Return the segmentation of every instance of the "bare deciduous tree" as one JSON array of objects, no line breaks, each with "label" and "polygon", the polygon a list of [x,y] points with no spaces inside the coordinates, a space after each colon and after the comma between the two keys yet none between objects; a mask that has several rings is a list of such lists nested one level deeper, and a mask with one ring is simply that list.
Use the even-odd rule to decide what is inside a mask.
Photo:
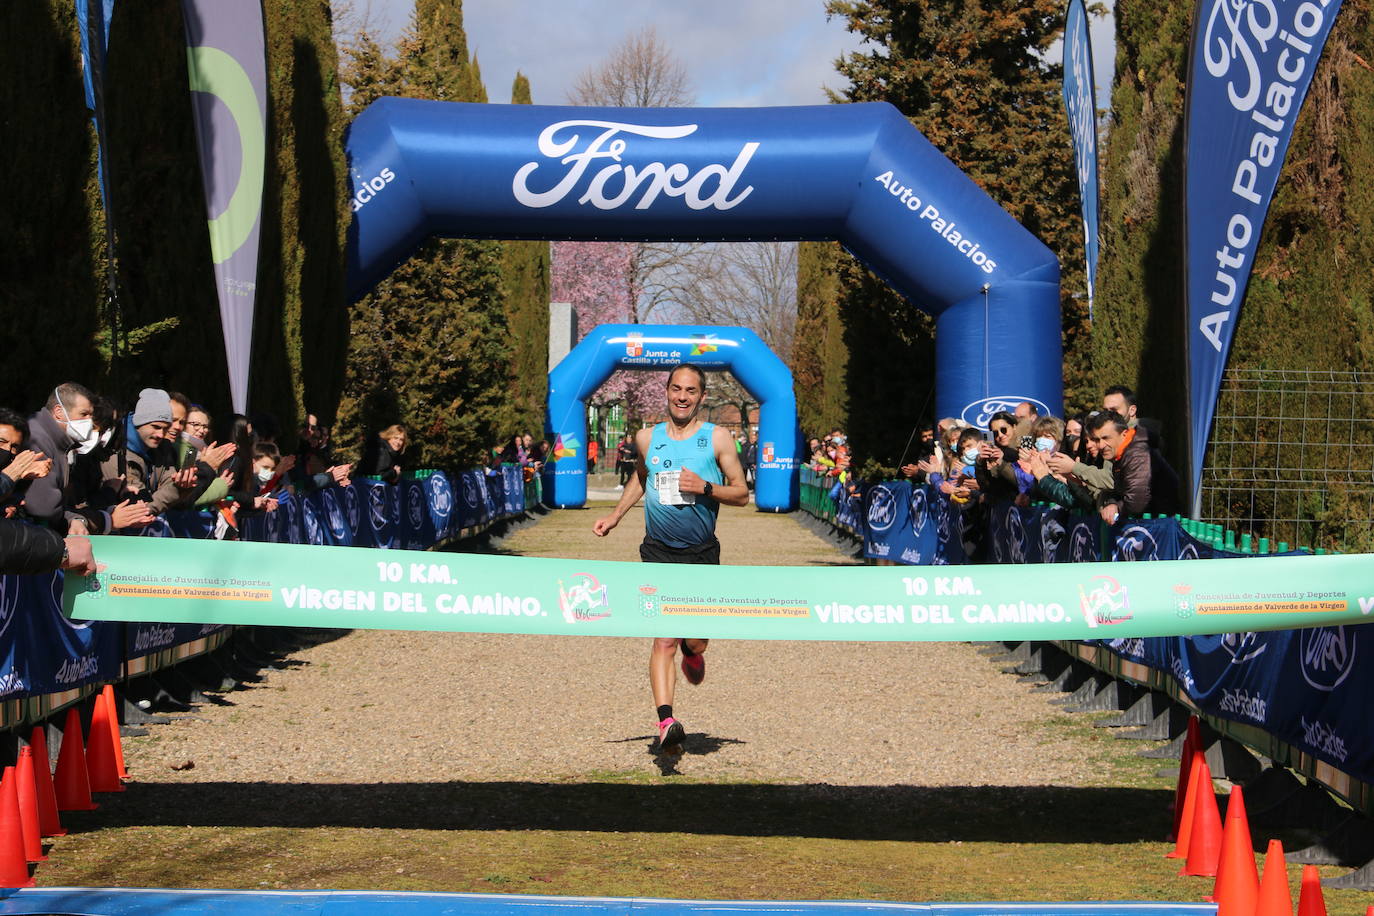
[{"label": "bare deciduous tree", "polygon": [[615,107],[686,107],[694,104],[694,94],[684,66],[667,46],[660,42],[654,28],[650,25],[626,38],[603,63],[584,71],[568,94],[569,103],[575,105]]},{"label": "bare deciduous tree", "polygon": [[[702,245],[671,266],[662,285],[664,298],[672,301],[668,308],[678,320],[702,325],[741,326],[753,330],[784,363],[790,361],[796,322],[796,289],[797,249],[796,243],[721,243]],[[709,399],[716,404],[733,404],[739,411],[746,426],[749,409],[758,402],[730,375],[713,384]]]},{"label": "bare deciduous tree", "polygon": [[790,360],[796,321],[796,291],[797,245],[791,242],[748,242],[704,245],[672,268],[681,275],[673,296],[681,316],[692,323],[749,327],[785,362]]}]

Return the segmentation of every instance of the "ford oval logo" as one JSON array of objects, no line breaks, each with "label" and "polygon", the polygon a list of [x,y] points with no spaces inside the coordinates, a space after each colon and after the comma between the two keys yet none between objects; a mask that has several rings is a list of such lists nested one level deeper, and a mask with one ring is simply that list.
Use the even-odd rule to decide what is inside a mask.
[{"label": "ford oval logo", "polygon": [[1027,402],[1035,406],[1040,416],[1050,416],[1051,412],[1045,403],[1035,398],[1016,395],[991,397],[970,403],[960,413],[961,419],[969,425],[986,429],[993,415],[999,412],[1013,413],[1017,404]]},{"label": "ford oval logo", "polygon": [[879,485],[872,489],[867,519],[869,528],[874,531],[885,531],[894,524],[896,513],[896,500],[891,490],[884,485]]},{"label": "ford oval logo", "polygon": [[1304,680],[1315,689],[1325,692],[1331,692],[1344,681],[1354,669],[1356,657],[1357,629],[1338,626],[1299,630],[1301,668]]}]

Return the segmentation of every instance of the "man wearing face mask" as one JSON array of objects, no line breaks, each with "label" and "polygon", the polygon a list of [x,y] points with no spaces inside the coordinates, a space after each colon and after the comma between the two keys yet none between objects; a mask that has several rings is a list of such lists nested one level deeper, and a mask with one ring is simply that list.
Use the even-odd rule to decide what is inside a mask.
[{"label": "man wearing face mask", "polygon": [[25,509],[30,518],[47,526],[61,534],[69,533],[80,535],[88,534],[86,520],[73,510],[69,499],[70,467],[79,447],[89,450],[98,444],[100,438],[93,425],[93,394],[82,385],[67,381],[54,389],[44,407],[29,418],[30,447],[53,462],[49,474],[31,481],[24,500]]},{"label": "man wearing face mask", "polygon": [[0,407],[0,513],[9,518],[18,513],[18,506],[30,480],[47,475],[51,466],[51,461],[40,454],[24,447],[29,434],[28,424],[22,417],[8,408]]}]

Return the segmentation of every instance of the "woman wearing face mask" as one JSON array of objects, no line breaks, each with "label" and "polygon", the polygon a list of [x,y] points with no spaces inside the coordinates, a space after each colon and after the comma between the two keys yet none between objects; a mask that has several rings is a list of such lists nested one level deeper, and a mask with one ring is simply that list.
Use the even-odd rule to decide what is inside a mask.
[{"label": "woman wearing face mask", "polygon": [[1091,514],[1094,510],[1094,502],[1091,492],[1079,481],[1070,475],[1055,473],[1049,465],[1049,458],[1059,451],[1064,433],[1064,423],[1053,417],[1046,417],[1036,420],[1032,428],[1034,448],[1023,458],[1035,482],[1029,493],[1029,498],[1034,501],[1048,501],[1079,514]]}]

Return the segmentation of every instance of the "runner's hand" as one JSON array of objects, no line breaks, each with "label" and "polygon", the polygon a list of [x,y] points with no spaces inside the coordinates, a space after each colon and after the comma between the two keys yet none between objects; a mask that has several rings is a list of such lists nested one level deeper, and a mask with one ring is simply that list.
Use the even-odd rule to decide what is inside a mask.
[{"label": "runner's hand", "polygon": [[678,489],[680,493],[703,494],[705,482],[700,476],[691,470],[684,468],[681,472],[679,480]]},{"label": "runner's hand", "polygon": [[617,526],[619,520],[612,515],[608,515],[595,521],[593,527],[593,533],[599,537],[604,537]]}]

